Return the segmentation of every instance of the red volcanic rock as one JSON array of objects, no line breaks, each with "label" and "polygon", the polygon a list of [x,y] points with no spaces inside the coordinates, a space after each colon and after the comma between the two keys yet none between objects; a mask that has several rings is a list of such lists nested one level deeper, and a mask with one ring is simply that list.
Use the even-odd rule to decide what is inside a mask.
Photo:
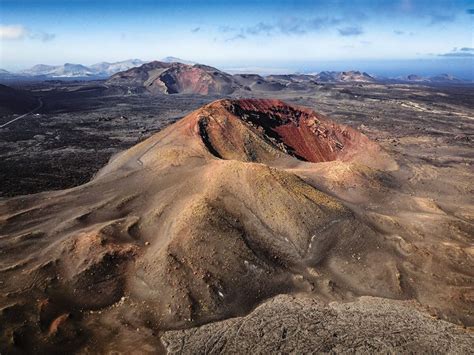
[{"label": "red volcanic rock", "polygon": [[[306,108],[290,105],[278,100],[267,100],[246,99],[242,100],[222,100],[207,106],[206,110],[212,113],[205,119],[200,121],[202,135],[212,153],[222,158],[265,162],[273,156],[285,153],[304,161],[315,162],[323,162],[336,160],[347,161],[366,157],[379,152],[379,147],[368,139],[365,135],[347,126],[338,124],[319,114]],[[240,159],[236,156],[240,151]]]},{"label": "red volcanic rock", "polygon": [[65,313],[55,319],[50,325],[48,335],[55,335],[63,324],[66,322],[70,315],[67,313]]}]

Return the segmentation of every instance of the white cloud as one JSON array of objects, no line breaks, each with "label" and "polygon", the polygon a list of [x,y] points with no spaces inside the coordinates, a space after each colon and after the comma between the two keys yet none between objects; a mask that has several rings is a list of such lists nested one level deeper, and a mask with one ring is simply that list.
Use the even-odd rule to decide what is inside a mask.
[{"label": "white cloud", "polygon": [[0,40],[16,40],[24,38],[28,33],[28,31],[24,26],[20,25],[0,25]]},{"label": "white cloud", "polygon": [[20,40],[27,37],[33,40],[38,40],[44,42],[46,42],[54,40],[56,36],[55,34],[41,31],[37,31],[35,32],[31,31],[22,25],[0,25],[0,40]]}]

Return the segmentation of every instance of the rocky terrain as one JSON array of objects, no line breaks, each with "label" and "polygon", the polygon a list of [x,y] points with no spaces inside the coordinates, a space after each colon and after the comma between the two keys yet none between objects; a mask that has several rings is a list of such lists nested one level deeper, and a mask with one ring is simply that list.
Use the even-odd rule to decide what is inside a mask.
[{"label": "rocky terrain", "polygon": [[[38,111],[0,129],[0,196],[11,196],[71,187],[89,181],[97,170],[104,166],[112,155],[133,145],[206,103],[227,95],[161,94],[151,94],[143,88],[134,88],[104,85],[104,81],[86,82],[50,81],[15,85],[22,95],[15,94],[15,99],[27,95],[32,104],[37,105],[40,98],[43,104]],[[284,89],[271,91],[257,90],[258,86],[250,90],[237,90],[228,97],[263,97],[276,98],[314,108],[343,123],[347,123],[363,131],[401,159],[410,159],[410,163],[432,166],[438,173],[441,167],[448,175],[455,170],[463,171],[459,178],[463,180],[472,161],[469,149],[472,142],[472,85],[426,86],[409,84],[347,83],[335,83],[321,84],[306,80],[307,76],[297,76],[298,80],[284,85]],[[4,95],[0,125],[16,119],[26,111],[24,106],[16,106],[12,111],[12,96]],[[248,80],[240,85],[244,86],[260,77],[253,75],[244,75]],[[288,75],[269,79],[273,81],[296,77]],[[4,89],[10,92],[15,91],[9,87]],[[444,158],[437,156],[439,150]]]},{"label": "rocky terrain", "polygon": [[[20,114],[25,113],[31,111],[34,107],[38,106],[38,101],[29,91],[19,90],[0,84],[0,115],[5,116],[3,117],[13,114]],[[0,126],[2,122],[0,119]]]},{"label": "rocky terrain", "polygon": [[[0,200],[0,343],[2,352],[101,351],[236,352],[235,343],[251,352],[269,348],[281,352],[313,350],[326,351],[442,351],[467,354],[474,341],[471,333],[455,325],[473,326],[472,187],[470,183],[472,116],[471,92],[418,87],[347,86],[314,88],[303,96],[300,91],[277,91],[288,100],[320,108],[316,111],[274,99],[223,99],[207,104],[115,157],[88,183],[71,189]],[[176,120],[186,110],[213,98],[205,96],[131,94],[114,96],[108,86],[87,90],[76,88],[45,97],[45,114],[37,119],[17,121],[26,131],[48,129],[64,135],[55,122],[67,118],[63,112],[72,112],[72,99],[89,103],[89,112],[83,110],[72,116],[83,120],[62,144],[81,133],[82,140],[90,136],[102,99],[110,111],[111,102],[129,104],[102,125],[101,134],[111,140],[119,128],[151,125],[147,135]],[[147,112],[161,112],[159,118],[133,115],[134,99],[143,110],[143,102],[159,102]],[[23,147],[23,152],[48,150],[49,138]],[[183,111],[160,108],[168,102]],[[98,152],[111,143],[97,141]],[[368,136],[338,121],[363,129]],[[12,124],[2,134],[17,132]],[[436,155],[431,151],[436,141]]]},{"label": "rocky terrain", "polygon": [[426,353],[467,354],[471,351],[473,340],[472,335],[450,323],[436,320],[417,308],[416,304],[406,301],[391,301],[384,299],[364,296],[354,302],[342,303],[334,302],[326,304],[307,297],[299,297],[280,295],[262,304],[246,316],[213,323],[197,328],[166,332],[162,338],[167,354],[188,354],[203,353],[210,354],[233,353],[400,353]]},{"label": "rocky terrain", "polygon": [[[40,97],[43,103],[41,109],[0,129],[0,181],[0,196],[11,196],[72,187],[89,181],[99,168],[103,167],[113,154],[128,148],[180,118],[184,115],[210,101],[213,97],[201,96],[172,96],[172,101],[167,94],[159,98],[131,92],[125,88],[116,91],[109,89],[101,83],[46,82],[33,85],[22,91],[34,99],[35,105]],[[12,101],[7,100],[8,105],[1,107],[6,113],[0,117],[0,126],[12,121],[24,114],[25,107],[17,107],[14,115],[9,108]]]}]

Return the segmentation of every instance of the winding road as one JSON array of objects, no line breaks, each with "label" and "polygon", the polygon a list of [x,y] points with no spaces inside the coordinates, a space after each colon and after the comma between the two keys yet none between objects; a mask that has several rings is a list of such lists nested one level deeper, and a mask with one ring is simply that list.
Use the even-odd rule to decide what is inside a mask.
[{"label": "winding road", "polygon": [[38,106],[32,110],[24,114],[19,116],[14,119],[7,122],[1,125],[0,124],[0,128],[3,128],[7,126],[16,121],[26,117],[29,115],[34,113],[43,107],[43,102],[41,98],[38,98],[38,102],[39,102]]}]

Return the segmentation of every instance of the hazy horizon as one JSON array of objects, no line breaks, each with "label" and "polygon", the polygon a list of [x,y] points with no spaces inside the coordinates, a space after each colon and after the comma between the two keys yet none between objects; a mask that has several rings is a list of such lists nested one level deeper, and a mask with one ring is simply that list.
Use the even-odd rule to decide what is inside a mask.
[{"label": "hazy horizon", "polygon": [[[442,74],[449,74],[461,79],[474,81],[474,72],[471,58],[457,58],[455,59],[425,59],[391,60],[322,61],[264,62],[251,62],[251,61],[228,63],[218,62],[210,60],[206,63],[195,61],[197,63],[211,65],[219,69],[233,74],[242,73],[253,73],[262,75],[279,74],[289,74],[300,73],[309,74],[324,71],[341,71],[356,70],[365,72],[380,77],[395,78],[415,74],[426,77]],[[19,67],[8,70],[13,73],[22,71],[31,67]],[[66,63],[56,62],[54,63],[35,63],[35,65],[39,64],[59,66]],[[88,63],[71,62],[70,64],[78,64],[89,66],[98,62]],[[142,58],[126,58],[117,61],[123,61],[131,59],[138,59],[142,60]],[[164,58],[146,59],[145,62],[162,59]],[[192,58],[177,58],[184,60],[189,60],[194,62]],[[111,62],[113,61],[104,59],[102,62]]]},{"label": "hazy horizon", "polygon": [[103,61],[113,62],[131,58],[155,60],[168,56],[174,56],[223,68],[259,67],[266,69],[293,71],[334,70],[358,69],[381,75],[394,72],[403,75],[423,71],[432,75],[447,72],[468,79],[473,79],[472,67],[474,54],[471,31],[474,11],[472,1],[416,1],[406,0],[373,2],[365,0],[348,1],[242,1],[229,4],[223,1],[160,1],[138,0],[98,1],[80,0],[65,1],[2,0],[0,7],[2,14],[0,20],[0,68],[13,71],[27,68],[39,63],[56,65],[68,62],[89,65]]}]

